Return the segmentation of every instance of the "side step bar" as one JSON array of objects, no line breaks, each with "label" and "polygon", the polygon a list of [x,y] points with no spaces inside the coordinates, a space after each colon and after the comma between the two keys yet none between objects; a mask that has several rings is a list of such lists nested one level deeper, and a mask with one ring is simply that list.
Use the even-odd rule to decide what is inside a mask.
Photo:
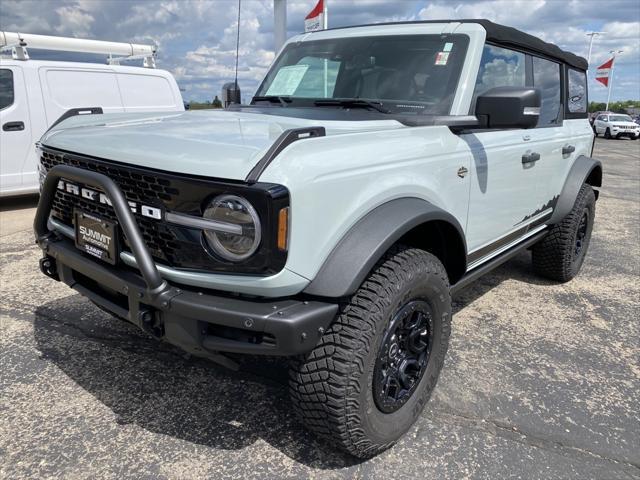
[{"label": "side step bar", "polygon": [[465,274],[458,282],[450,287],[451,296],[454,296],[471,283],[480,277],[504,263],[525,249],[535,244],[548,233],[548,229],[545,229],[535,234],[501,254]]}]

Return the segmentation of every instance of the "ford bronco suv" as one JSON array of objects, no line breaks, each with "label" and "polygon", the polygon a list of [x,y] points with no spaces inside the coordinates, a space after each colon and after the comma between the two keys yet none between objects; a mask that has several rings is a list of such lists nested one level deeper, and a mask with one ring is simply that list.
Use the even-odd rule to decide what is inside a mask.
[{"label": "ford bronco suv", "polygon": [[70,286],[104,309],[187,351],[233,367],[241,354],[290,356],[290,393],[294,409],[307,427],[354,455],[367,458],[389,447],[414,423],[432,393],[445,358],[451,327],[451,294],[523,250],[530,249],[534,271],[558,282],[567,282],[580,271],[590,240],[603,168],[591,157],[594,136],[587,117],[587,61],[530,35],[482,19],[382,24],[320,31],[290,38],[249,104],[222,111],[84,115],[70,117],[47,132],[39,143],[43,189],[33,228],[44,255],[39,264],[43,273]]}]

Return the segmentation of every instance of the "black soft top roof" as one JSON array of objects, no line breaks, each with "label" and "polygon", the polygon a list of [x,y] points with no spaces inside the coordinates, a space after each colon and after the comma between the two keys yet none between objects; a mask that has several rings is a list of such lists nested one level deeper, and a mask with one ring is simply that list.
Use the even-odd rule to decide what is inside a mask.
[{"label": "black soft top roof", "polygon": [[449,23],[453,22],[468,23],[475,23],[479,24],[486,30],[487,34],[486,38],[488,42],[495,43],[503,46],[526,50],[535,53],[556,59],[573,67],[582,70],[587,70],[588,66],[586,59],[572,53],[560,49],[557,45],[545,42],[534,36],[513,28],[495,23],[485,19],[451,19],[449,20],[433,20],[384,23],[374,25],[382,25],[432,23]]}]

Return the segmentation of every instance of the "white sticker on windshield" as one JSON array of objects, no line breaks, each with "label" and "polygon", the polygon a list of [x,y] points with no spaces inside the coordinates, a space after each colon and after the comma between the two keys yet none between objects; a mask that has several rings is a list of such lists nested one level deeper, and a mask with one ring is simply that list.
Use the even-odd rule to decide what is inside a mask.
[{"label": "white sticker on windshield", "polygon": [[445,65],[447,64],[450,53],[448,52],[438,52],[436,57],[435,64],[436,65]]},{"label": "white sticker on windshield", "polygon": [[443,50],[445,52],[450,52],[452,50],[453,44],[454,43],[448,42],[446,43],[445,44]]},{"label": "white sticker on windshield", "polygon": [[309,67],[309,65],[291,65],[293,66],[282,67],[277,73],[274,79],[268,89],[265,95],[286,96],[293,95],[298,87]]}]

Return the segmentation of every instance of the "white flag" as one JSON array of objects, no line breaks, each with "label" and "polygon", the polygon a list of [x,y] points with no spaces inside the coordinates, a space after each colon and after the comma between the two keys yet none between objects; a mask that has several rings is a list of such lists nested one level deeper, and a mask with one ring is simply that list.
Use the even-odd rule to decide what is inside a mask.
[{"label": "white flag", "polygon": [[315,31],[324,29],[325,14],[324,9],[324,0],[319,0],[314,8],[305,18],[305,32]]}]

